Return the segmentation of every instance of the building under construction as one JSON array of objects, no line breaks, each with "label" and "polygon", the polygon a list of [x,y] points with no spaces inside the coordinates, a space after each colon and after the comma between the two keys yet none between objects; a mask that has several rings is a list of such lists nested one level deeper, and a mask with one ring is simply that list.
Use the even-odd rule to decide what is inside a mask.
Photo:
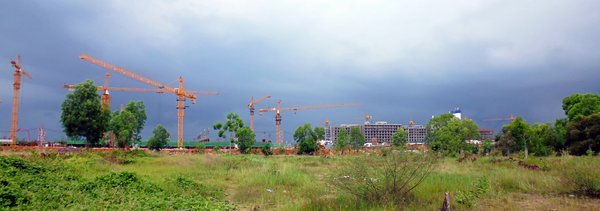
[{"label": "building under construction", "polygon": [[416,125],[411,121],[406,127],[401,124],[390,123],[384,122],[377,122],[373,123],[369,122],[365,122],[364,124],[343,124],[339,126],[329,127],[326,128],[326,133],[325,135],[326,141],[336,142],[340,130],[345,131],[349,134],[351,128],[358,127],[365,138],[365,142],[378,143],[391,143],[392,139],[392,135],[400,128],[407,130],[408,134],[407,139],[407,143],[412,144],[425,144],[426,128],[422,125]]}]

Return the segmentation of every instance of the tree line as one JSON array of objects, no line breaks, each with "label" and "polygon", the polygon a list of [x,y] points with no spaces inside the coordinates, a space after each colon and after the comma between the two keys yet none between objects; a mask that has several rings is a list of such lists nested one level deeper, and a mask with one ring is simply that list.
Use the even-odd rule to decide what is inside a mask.
[{"label": "tree line", "polygon": [[[90,79],[77,85],[75,91],[67,95],[61,106],[61,121],[64,131],[69,138],[76,140],[84,140],[87,147],[96,146],[102,146],[111,145],[124,148],[141,143],[141,135],[147,117],[143,101],[130,101],[123,109],[112,112],[107,108],[103,108],[100,102],[100,97],[97,92],[97,88]],[[158,150],[167,145],[170,136],[166,129],[161,125],[157,125],[153,131],[153,135],[149,140],[147,144],[149,148]],[[114,143],[109,142],[114,139]]]},{"label": "tree line", "polygon": [[521,115],[502,127],[501,133],[496,136],[494,140],[483,140],[480,145],[468,144],[468,140],[481,140],[477,124],[469,119],[459,119],[450,114],[442,114],[431,119],[427,125],[427,133],[426,142],[432,150],[446,155],[455,156],[466,152],[473,153],[490,153],[493,149],[504,155],[510,155],[514,153],[523,153],[526,158],[530,154],[537,156],[559,155],[567,153],[573,155],[595,154],[600,152],[600,96],[596,94],[574,94],[563,99],[562,106],[566,117],[557,119],[552,123],[539,123],[529,124]]}]

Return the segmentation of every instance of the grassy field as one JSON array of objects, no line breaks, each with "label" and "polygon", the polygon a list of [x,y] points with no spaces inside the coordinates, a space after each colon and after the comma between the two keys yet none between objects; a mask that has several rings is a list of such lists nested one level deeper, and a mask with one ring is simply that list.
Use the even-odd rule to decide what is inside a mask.
[{"label": "grassy field", "polygon": [[[496,157],[480,157],[473,161],[458,162],[456,158],[443,158],[436,163],[432,172],[410,195],[408,200],[401,204],[379,204],[355,198],[352,194],[342,191],[332,184],[332,176],[353,162],[379,159],[377,155],[330,156],[276,156],[213,154],[187,154],[169,155],[157,153],[127,152],[83,152],[64,155],[29,153],[14,153],[3,151],[0,159],[1,175],[0,205],[5,208],[32,210],[57,209],[97,209],[146,210],[150,209],[171,210],[187,209],[198,210],[370,210],[435,210],[441,207],[445,191],[452,197],[451,208],[461,210],[600,210],[600,199],[596,198],[600,185],[600,157],[562,157],[532,158],[525,160]],[[593,189],[581,189],[582,185]]]}]

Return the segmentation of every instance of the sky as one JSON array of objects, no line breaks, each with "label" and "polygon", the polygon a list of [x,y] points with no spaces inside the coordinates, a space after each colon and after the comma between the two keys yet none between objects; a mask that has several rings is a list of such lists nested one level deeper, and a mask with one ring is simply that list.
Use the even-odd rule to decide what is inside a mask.
[{"label": "sky", "polygon": [[[185,88],[191,90],[220,91],[219,95],[200,95],[196,104],[187,103],[185,122],[185,140],[194,139],[206,129],[214,137],[213,124],[224,120],[227,113],[235,112],[248,122],[249,112],[246,106],[251,97],[273,96],[257,106],[258,108],[273,107],[280,98],[283,107],[360,102],[360,107],[284,112],[282,123],[285,140],[290,142],[294,129],[305,123],[321,127],[328,118],[333,125],[362,122],[361,117],[372,114],[374,121],[408,124],[409,119],[424,125],[434,115],[446,113],[457,106],[481,127],[498,129],[506,122],[485,120],[516,115],[522,116],[529,122],[551,122],[564,116],[561,106],[563,98],[574,93],[600,93],[600,63],[600,1],[577,0],[519,1],[474,1],[468,0],[446,1],[421,0],[383,1],[311,1],[275,1],[271,0],[243,1],[162,0],[130,1],[111,0],[103,1],[30,1],[8,0],[0,8],[0,130],[0,136],[8,136],[12,106],[13,69],[10,60],[21,54],[23,68],[33,77],[22,81],[19,128],[31,129],[32,140],[38,134],[35,128],[45,128],[49,139],[65,138],[60,121],[60,107],[68,92],[62,84],[75,84],[91,79],[101,86],[106,70],[79,59],[79,55],[86,54],[176,88],[178,76],[183,76]],[[142,100],[146,105],[148,117],[142,136],[146,139],[157,124],[165,125],[172,137],[176,137],[177,117],[175,95],[169,94],[112,92],[112,109],[133,100]],[[256,117],[257,138],[275,139],[275,125],[273,112]],[[154,88],[149,85],[112,72],[110,85],[117,87]],[[18,136],[25,139],[27,134],[22,132]]]}]

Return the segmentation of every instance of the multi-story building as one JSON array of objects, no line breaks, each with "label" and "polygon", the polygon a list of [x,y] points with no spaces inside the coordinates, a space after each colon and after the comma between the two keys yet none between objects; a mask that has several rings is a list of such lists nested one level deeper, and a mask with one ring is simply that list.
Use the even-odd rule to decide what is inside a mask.
[{"label": "multi-story building", "polygon": [[407,142],[409,144],[424,144],[427,133],[427,130],[425,126],[421,125],[417,125],[412,121],[411,120],[406,128],[404,128],[408,131]]},{"label": "multi-story building", "polygon": [[408,131],[407,143],[415,143],[420,144],[424,143],[425,138],[426,134],[426,128],[421,125],[415,125],[411,122],[406,128],[401,124],[393,124],[385,122],[379,122],[371,123],[367,122],[364,124],[343,124],[339,126],[330,127],[326,128],[326,140],[335,143],[340,132],[340,130],[344,131],[345,130],[347,134],[350,134],[350,130],[354,127],[358,127],[365,138],[365,142],[378,143],[391,143],[391,137],[400,127]]},{"label": "multi-story building", "polygon": [[495,139],[494,135],[494,131],[492,129],[480,128],[479,131],[481,139],[482,140],[488,139],[493,140]]}]

